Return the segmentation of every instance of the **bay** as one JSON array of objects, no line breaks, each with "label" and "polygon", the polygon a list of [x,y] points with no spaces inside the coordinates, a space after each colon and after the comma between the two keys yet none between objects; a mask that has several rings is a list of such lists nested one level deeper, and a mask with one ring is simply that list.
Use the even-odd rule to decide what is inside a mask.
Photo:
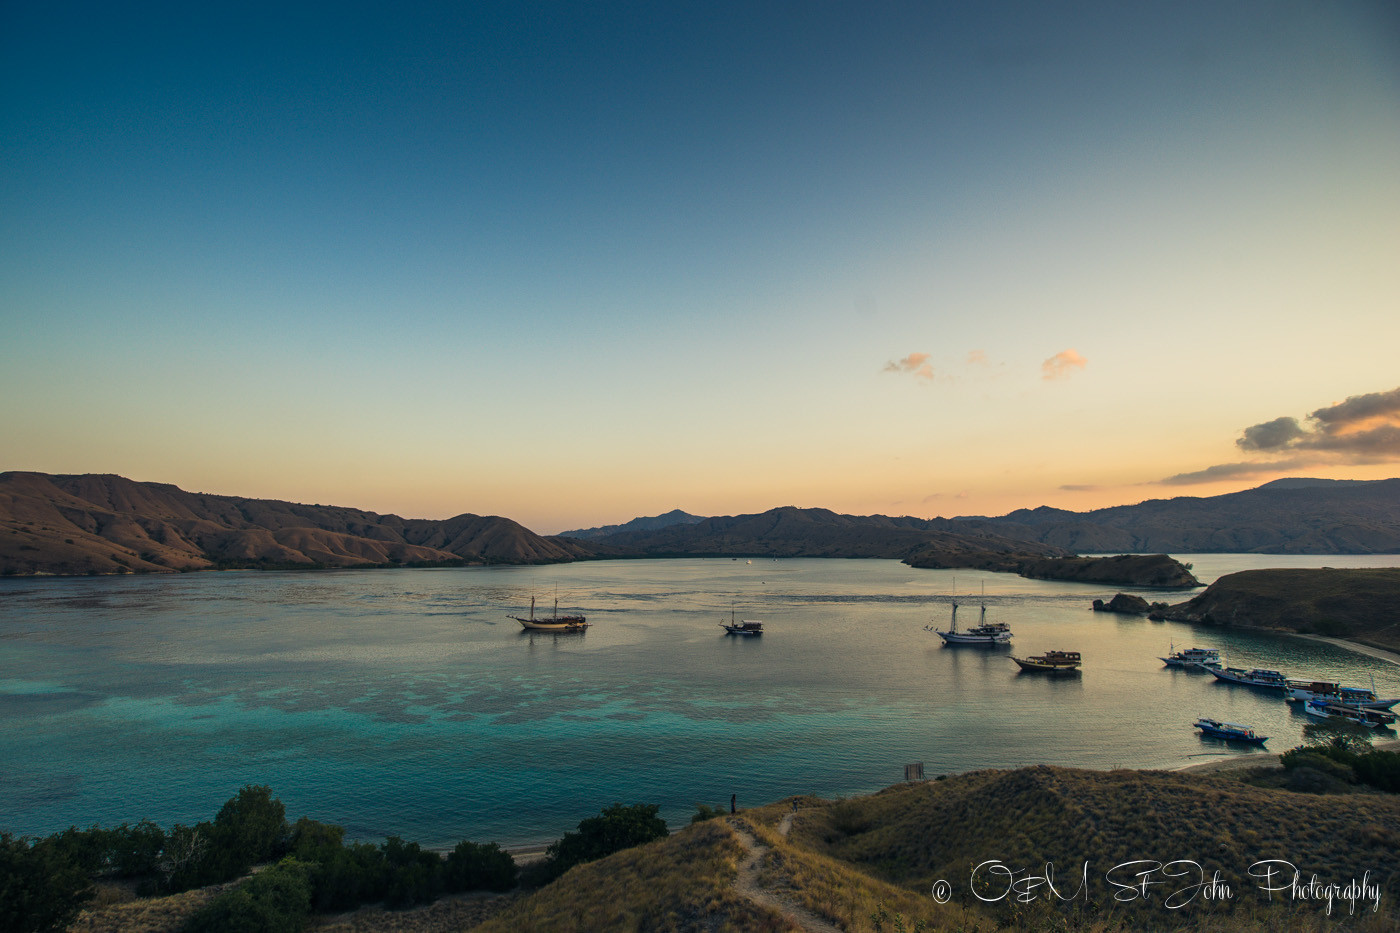
[{"label": "bay", "polygon": [[[654,802],[672,826],[685,822],[697,803],[755,805],[802,792],[830,796],[870,792],[902,779],[904,763],[923,762],[926,775],[1037,763],[1087,767],[1177,767],[1240,750],[1200,738],[1190,726],[1199,715],[1251,724],[1280,752],[1300,742],[1307,719],[1276,696],[1218,683],[1208,676],[1164,669],[1159,658],[1174,644],[1221,647],[1234,665],[1278,668],[1293,676],[1367,684],[1400,695],[1400,669],[1390,662],[1301,638],[1209,629],[1089,612],[1091,600],[1113,596],[1114,588],[964,571],[920,571],[890,560],[696,559],[396,571],[250,572],[66,579],[0,578],[0,828],[23,835],[149,818],[163,825],[207,819],[244,783],[270,784],[289,812],[344,825],[352,838],[376,840],[392,833],[437,848],[468,838],[516,845],[550,841],[611,802]],[[1203,581],[1257,567],[1398,566],[1400,556],[1180,555]],[[960,622],[974,622],[984,599],[989,620],[1008,622],[1016,633],[1011,651],[944,647],[927,626],[946,627],[954,591],[960,594]],[[506,615],[525,613],[533,595],[546,612],[558,593],[560,611],[583,611],[594,625],[583,635],[526,634]],[[1082,677],[1055,679],[1021,674],[1008,657],[1059,648],[1084,653]],[[728,638],[718,626],[731,612],[766,624],[762,638]],[[1136,591],[1152,601],[1180,602],[1196,591]]]}]

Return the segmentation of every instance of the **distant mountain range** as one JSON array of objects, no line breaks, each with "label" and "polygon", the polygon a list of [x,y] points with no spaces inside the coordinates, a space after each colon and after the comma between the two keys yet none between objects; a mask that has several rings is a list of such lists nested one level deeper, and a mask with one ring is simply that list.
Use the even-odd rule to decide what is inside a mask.
[{"label": "distant mountain range", "polygon": [[1078,513],[1045,507],[1018,510],[997,518],[974,517],[937,520],[936,527],[963,532],[978,530],[1056,546],[1080,553],[1236,553],[1337,554],[1400,553],[1400,479],[1349,481],[1295,478],[1275,481],[1250,490],[1208,498],[1182,497]]},{"label": "distant mountain range", "polygon": [[576,539],[594,539],[622,532],[656,530],[674,525],[695,524],[705,520],[703,516],[699,516],[677,509],[654,517],[640,517],[619,525],[611,525],[563,532],[558,536]]},{"label": "distant mountain range", "polygon": [[592,537],[540,536],[507,518],[466,514],[443,520],[408,519],[347,508],[186,492],[169,484],[135,482],[115,475],[58,475],[0,472],[0,574],[84,574],[238,568],[290,568],[556,562],[602,558],[706,556],[887,558],[927,567],[979,567],[1055,577],[1103,570],[1044,561],[1077,553],[1400,553],[1400,479],[1360,482],[1285,480],[1226,496],[1161,500],[1082,513],[1046,508],[1019,510],[1005,516],[944,519],[843,515],[823,509],[778,508],[760,514],[702,518],[681,511],[584,532]]},{"label": "distant mountain range", "polygon": [[185,492],[174,485],[138,482],[113,475],[57,475],[8,471],[0,474],[0,574],[75,574],[174,571],[231,568],[288,568],[561,562],[589,554],[576,542],[539,536],[510,519],[466,514],[442,521],[406,519],[346,508]]}]

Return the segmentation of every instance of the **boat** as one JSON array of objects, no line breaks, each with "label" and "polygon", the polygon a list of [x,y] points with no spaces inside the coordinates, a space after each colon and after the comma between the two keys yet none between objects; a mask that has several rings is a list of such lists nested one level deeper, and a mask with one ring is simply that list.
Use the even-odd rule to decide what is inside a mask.
[{"label": "boat", "polygon": [[1252,728],[1241,724],[1215,720],[1210,718],[1200,717],[1193,727],[1200,729],[1203,737],[1209,737],[1252,744],[1263,745],[1269,737],[1257,735]]},{"label": "boat", "polygon": [[978,624],[962,632],[958,631],[957,618],[958,603],[953,599],[950,629],[946,632],[925,625],[926,630],[932,630],[942,638],[945,644],[973,644],[987,646],[1005,645],[1011,641],[1012,635],[1010,627],[1005,623],[986,623],[986,609],[985,602],[981,607],[981,612]]},{"label": "boat", "polygon": [[1329,682],[1312,682],[1289,680],[1287,684],[1288,695],[1286,699],[1290,701],[1306,701],[1314,699],[1355,708],[1388,711],[1400,702],[1400,698],[1380,699],[1373,689],[1358,687],[1344,687],[1337,683]]},{"label": "boat", "polygon": [[1396,714],[1383,710],[1367,708],[1363,709],[1321,699],[1311,699],[1304,702],[1304,712],[1316,718],[1328,719],[1370,728],[1382,728],[1395,722],[1397,718]]},{"label": "boat", "polygon": [[750,636],[761,636],[763,632],[763,623],[759,621],[745,620],[740,621],[735,619],[733,610],[731,610],[731,623],[719,623],[729,635]]},{"label": "boat", "polygon": [[1218,649],[1212,648],[1190,648],[1180,651],[1175,650],[1173,644],[1169,649],[1169,655],[1161,658],[1166,667],[1192,669],[1201,669],[1221,666],[1220,653]]},{"label": "boat", "polygon": [[543,631],[561,633],[582,633],[589,625],[584,615],[569,615],[559,616],[558,611],[558,601],[556,596],[554,607],[554,612],[552,616],[535,619],[535,598],[531,597],[530,616],[526,618],[515,616],[508,616],[520,623],[525,631]]},{"label": "boat", "polygon": [[1081,662],[1081,652],[1052,650],[1046,652],[1042,655],[1023,658],[1014,657],[1010,658],[1017,663],[1023,671],[1034,672],[1059,673],[1079,673]]},{"label": "boat", "polygon": [[1275,670],[1261,669],[1246,670],[1239,668],[1217,667],[1206,668],[1219,680],[1232,683],[1236,683],[1259,688],[1283,690],[1287,688],[1287,680],[1283,674]]}]

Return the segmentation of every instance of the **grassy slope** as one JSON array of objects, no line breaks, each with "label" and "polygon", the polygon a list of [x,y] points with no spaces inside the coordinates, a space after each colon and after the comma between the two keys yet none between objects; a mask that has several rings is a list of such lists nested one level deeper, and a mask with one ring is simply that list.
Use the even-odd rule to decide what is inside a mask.
[{"label": "grassy slope", "polygon": [[1400,605],[1400,568],[1324,569],[1299,570],[1255,570],[1226,575],[1190,601],[1171,607],[1164,616],[1172,620],[1316,634],[1344,638],[1387,650],[1400,651],[1400,617],[1395,608]]}]

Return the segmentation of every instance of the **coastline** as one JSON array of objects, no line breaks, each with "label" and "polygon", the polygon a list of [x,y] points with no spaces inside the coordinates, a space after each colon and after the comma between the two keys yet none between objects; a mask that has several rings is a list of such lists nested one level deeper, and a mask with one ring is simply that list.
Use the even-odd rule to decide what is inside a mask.
[{"label": "coastline", "polygon": [[[1278,767],[1281,753],[1243,753],[1222,757],[1212,761],[1197,763],[1171,769],[1172,773],[1194,773],[1201,774],[1255,767]],[[1372,749],[1380,751],[1400,751],[1400,738],[1373,742]]]},{"label": "coastline", "polygon": [[1290,634],[1298,638],[1324,643],[1388,662],[1400,667],[1400,653],[1395,652],[1340,638],[1295,632]]}]

